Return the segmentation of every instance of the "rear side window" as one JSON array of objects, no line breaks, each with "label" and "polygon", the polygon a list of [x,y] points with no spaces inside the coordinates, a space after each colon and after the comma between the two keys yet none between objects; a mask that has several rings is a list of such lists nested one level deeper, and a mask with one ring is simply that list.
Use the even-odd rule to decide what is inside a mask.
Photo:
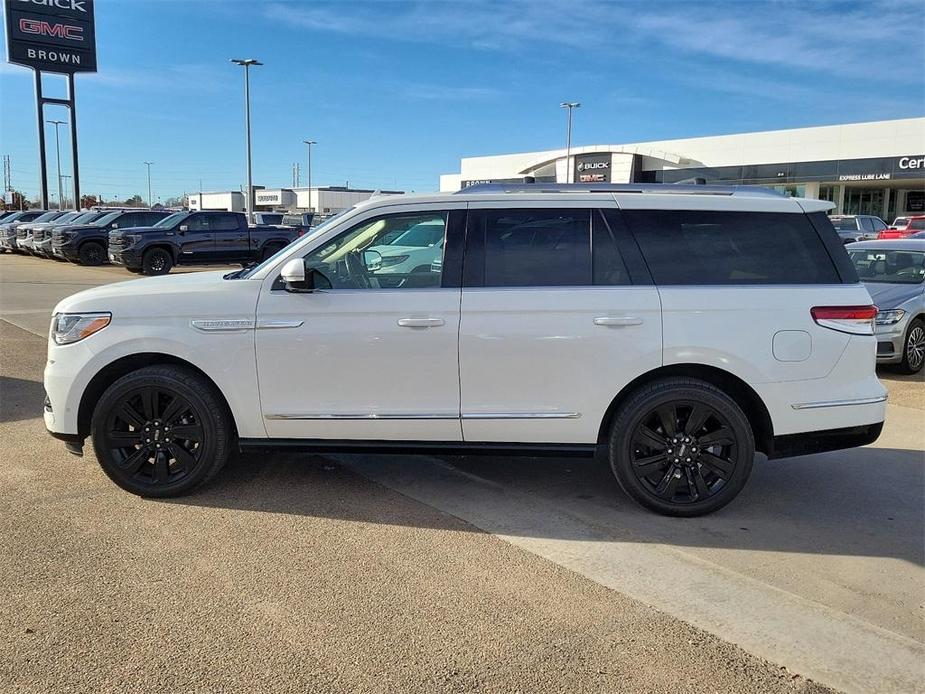
[{"label": "rear side window", "polygon": [[623,213],[628,226],[635,236],[655,283],[662,285],[825,284],[842,282],[825,246],[806,215],[792,213],[737,212],[672,210],[628,210]]},{"label": "rear side window", "polygon": [[233,231],[239,229],[238,219],[235,215],[225,214],[219,214],[211,218],[210,223],[210,229],[214,231]]},{"label": "rear side window", "polygon": [[468,232],[471,242],[470,249],[484,248],[484,269],[481,282],[476,286],[498,287],[584,286],[592,283],[590,231],[591,209],[490,209],[470,211]]}]

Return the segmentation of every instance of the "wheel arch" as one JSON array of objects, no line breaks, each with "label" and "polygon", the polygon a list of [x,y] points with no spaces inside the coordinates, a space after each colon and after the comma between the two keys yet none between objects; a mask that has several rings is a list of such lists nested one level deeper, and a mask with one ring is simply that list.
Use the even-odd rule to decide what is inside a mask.
[{"label": "wheel arch", "polygon": [[744,412],[750,423],[754,436],[757,450],[767,454],[772,452],[774,435],[772,420],[765,404],[755,390],[739,377],[716,367],[700,364],[672,364],[657,368],[639,376],[624,387],[612,400],[602,419],[598,435],[598,445],[605,444],[609,437],[609,430],[618,409],[635,390],[653,381],[669,377],[684,377],[698,379],[715,386],[731,397]]},{"label": "wheel arch", "polygon": [[154,249],[161,249],[167,251],[175,265],[178,263],[179,253],[179,249],[173,245],[167,242],[155,242],[148,245],[141,253],[141,257],[143,258],[145,254]]},{"label": "wheel arch", "polygon": [[120,378],[134,371],[148,366],[163,365],[173,365],[183,367],[197,374],[213,389],[216,396],[223,404],[233,424],[236,436],[238,430],[235,414],[223,392],[209,375],[200,368],[186,360],[172,355],[156,352],[146,352],[133,354],[121,357],[106,365],[93,376],[82,393],[78,411],[78,434],[83,438],[89,437],[94,406],[107,388]]}]

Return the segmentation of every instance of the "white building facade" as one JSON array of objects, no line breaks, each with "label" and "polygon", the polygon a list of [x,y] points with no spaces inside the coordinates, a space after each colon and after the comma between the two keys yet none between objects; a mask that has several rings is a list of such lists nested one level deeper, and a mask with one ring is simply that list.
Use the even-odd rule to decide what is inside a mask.
[{"label": "white building facade", "polygon": [[897,120],[625,144],[573,147],[567,159],[565,149],[526,153],[462,158],[459,173],[440,176],[440,191],[453,191],[482,182],[553,182],[674,183],[682,181],[729,185],[757,185],[771,187],[790,195],[834,201],[838,213],[876,215],[889,222],[898,215],[925,214],[925,117]]},{"label": "white building facade", "polygon": [[[337,213],[369,198],[374,194],[399,194],[403,191],[377,191],[365,189],[355,189],[335,186],[268,189],[255,185],[254,195],[255,201],[255,211],[275,211],[314,212],[323,216]],[[192,193],[188,195],[188,205],[191,210],[208,210],[245,211],[245,194],[237,191]]]}]

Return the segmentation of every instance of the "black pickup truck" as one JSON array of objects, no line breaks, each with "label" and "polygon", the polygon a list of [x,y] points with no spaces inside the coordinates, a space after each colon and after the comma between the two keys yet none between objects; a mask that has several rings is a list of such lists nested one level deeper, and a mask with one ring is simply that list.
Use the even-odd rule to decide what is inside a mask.
[{"label": "black pickup truck", "polygon": [[244,265],[270,257],[297,237],[297,230],[288,227],[263,225],[249,226],[243,213],[216,211],[195,212],[179,212],[166,217],[153,226],[112,230],[109,234],[109,258],[111,262],[125,266],[128,270],[148,275],[167,274],[176,264],[216,264],[239,263]]},{"label": "black pickup truck", "polygon": [[87,213],[88,218],[80,218],[72,223],[59,225],[51,229],[51,238],[50,251],[52,256],[84,265],[96,266],[106,262],[107,258],[108,237],[110,230],[153,225],[170,214],[165,212],[144,209],[142,210],[116,210],[107,212]]}]

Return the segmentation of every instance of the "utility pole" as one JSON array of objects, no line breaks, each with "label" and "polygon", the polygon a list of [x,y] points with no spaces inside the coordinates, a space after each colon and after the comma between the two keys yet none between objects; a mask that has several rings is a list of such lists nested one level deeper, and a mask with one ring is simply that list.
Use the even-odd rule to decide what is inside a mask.
[{"label": "utility pole", "polygon": [[247,153],[247,175],[246,214],[248,223],[253,224],[253,195],[252,172],[251,135],[250,109],[249,86],[249,67],[263,65],[258,59],[231,59],[232,62],[244,68],[245,96],[246,147]]},{"label": "utility pole", "polygon": [[566,161],[567,170],[566,174],[566,183],[569,183],[573,182],[572,171],[573,168],[571,164],[570,155],[572,124],[572,110],[581,107],[581,102],[562,102],[559,107],[568,109],[567,132],[567,138]]},{"label": "utility pole", "polygon": [[142,163],[147,166],[147,174],[148,196],[148,206],[149,208],[153,206],[152,194],[151,183],[151,178],[150,167],[154,162],[146,161]]},{"label": "utility pole", "polygon": [[56,158],[57,162],[58,203],[58,208],[59,210],[63,209],[62,204],[62,180],[60,156],[60,147],[58,126],[60,125],[67,124],[67,121],[53,120],[48,120],[46,123],[55,125]]},{"label": "utility pole", "polygon": [[303,140],[303,143],[307,145],[308,155],[308,167],[307,171],[309,202],[309,211],[314,213],[315,209],[312,200],[312,146],[317,144],[317,142],[313,140]]}]

